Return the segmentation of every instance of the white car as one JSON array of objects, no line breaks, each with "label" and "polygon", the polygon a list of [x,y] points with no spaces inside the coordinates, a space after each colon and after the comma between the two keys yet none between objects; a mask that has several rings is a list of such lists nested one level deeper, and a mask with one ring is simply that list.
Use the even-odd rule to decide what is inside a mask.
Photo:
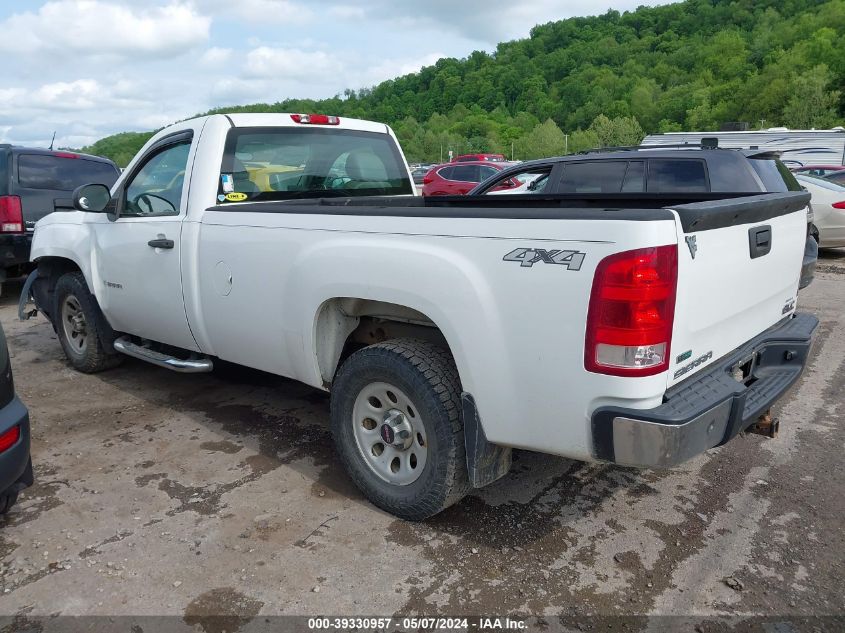
[{"label": "white car", "polygon": [[814,215],[814,222],[819,232],[819,247],[845,247],[845,187],[828,180],[816,177],[796,174],[796,178],[812,196],[811,202]]},{"label": "white car", "polygon": [[288,377],[331,393],[331,427],[337,451],[350,476],[374,504],[406,519],[425,519],[508,472],[513,448],[641,467],[671,467],[750,429],[773,437],[776,427],[762,415],[800,377],[818,319],[796,311],[810,195],[803,191],[751,195],[695,193],[672,199],[646,193],[630,200],[599,194],[585,197],[414,197],[409,168],[390,128],[382,124],[323,115],[237,113],[189,120],[156,133],[113,186],[85,185],[74,193],[75,212],[49,214],[37,224],[31,253],[37,268],[22,292],[21,315],[31,291],[38,309],[51,320],[70,364],[84,373],[106,370],[127,355],[180,372],[210,371],[217,358]]}]

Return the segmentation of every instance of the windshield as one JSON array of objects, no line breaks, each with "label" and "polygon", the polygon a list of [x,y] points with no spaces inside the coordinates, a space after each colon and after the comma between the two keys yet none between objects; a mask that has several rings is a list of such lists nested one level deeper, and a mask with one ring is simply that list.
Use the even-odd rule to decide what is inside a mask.
[{"label": "windshield", "polygon": [[388,134],[321,128],[234,128],[229,132],[222,164],[218,192],[219,203],[299,199],[311,197],[335,197],[412,194],[413,187],[397,145]]}]

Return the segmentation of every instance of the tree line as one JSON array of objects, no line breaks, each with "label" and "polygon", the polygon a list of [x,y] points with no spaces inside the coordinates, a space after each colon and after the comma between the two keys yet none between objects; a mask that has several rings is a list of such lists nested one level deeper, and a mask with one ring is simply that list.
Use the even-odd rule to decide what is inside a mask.
[{"label": "tree line", "polygon": [[[359,90],[348,89],[328,100],[295,99],[215,109],[209,112],[320,112],[387,122],[394,128],[410,161],[432,162],[445,158],[450,149],[458,153],[481,151],[497,152],[520,159],[537,158],[601,146],[636,144],[645,133],[690,130],[718,130],[725,122],[744,121],[758,127],[822,128],[842,124],[845,105],[840,88],[845,82],[845,0],[689,0],[674,4],[552,22],[534,27],[528,38],[499,44],[494,52],[475,51],[464,59],[447,58],[414,73]],[[125,164],[150,134],[122,133],[102,140],[85,149]]]}]

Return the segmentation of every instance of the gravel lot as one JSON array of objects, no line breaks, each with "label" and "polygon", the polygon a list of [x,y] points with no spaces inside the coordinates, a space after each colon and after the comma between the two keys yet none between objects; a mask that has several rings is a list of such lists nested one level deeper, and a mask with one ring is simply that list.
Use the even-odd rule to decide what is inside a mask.
[{"label": "gravel lot", "polygon": [[[0,318],[9,340],[18,393],[31,409],[36,484],[0,524],[0,615],[17,617],[9,630],[38,615],[172,615],[187,629],[219,630],[197,619],[206,614],[226,615],[230,632],[257,615],[298,614],[561,615],[595,625],[587,616],[684,614],[703,621],[708,615],[845,615],[842,581],[845,576],[845,470],[842,465],[845,370],[845,251],[824,251],[815,283],[801,295],[799,309],[810,310],[821,319],[811,363],[803,378],[775,410],[782,423],[778,440],[744,436],[671,472],[639,471],[520,452],[509,477],[423,524],[405,523],[373,508],[350,484],[334,458],[327,428],[328,397],[296,383],[257,372],[228,369],[210,375],[182,376],[129,359],[121,368],[91,377],[68,368],[55,335],[43,317],[23,323],[16,320],[18,286],[8,285],[0,302]],[[626,631],[648,626],[644,618],[615,627]]]}]

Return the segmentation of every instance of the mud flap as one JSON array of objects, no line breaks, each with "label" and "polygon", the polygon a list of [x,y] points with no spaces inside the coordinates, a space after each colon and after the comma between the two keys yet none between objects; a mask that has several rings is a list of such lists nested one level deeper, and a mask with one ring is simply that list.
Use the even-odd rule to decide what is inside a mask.
[{"label": "mud flap", "polygon": [[512,462],[512,448],[499,446],[488,441],[481,425],[475,401],[471,394],[465,392],[461,394],[467,465],[470,483],[476,488],[481,488],[499,479],[509,472]]},{"label": "mud flap", "polygon": [[21,291],[18,309],[18,314],[19,320],[23,321],[28,319],[37,315],[37,308],[28,309],[28,304],[32,301],[34,303],[31,292],[32,286],[39,274],[37,269],[29,274]]}]

